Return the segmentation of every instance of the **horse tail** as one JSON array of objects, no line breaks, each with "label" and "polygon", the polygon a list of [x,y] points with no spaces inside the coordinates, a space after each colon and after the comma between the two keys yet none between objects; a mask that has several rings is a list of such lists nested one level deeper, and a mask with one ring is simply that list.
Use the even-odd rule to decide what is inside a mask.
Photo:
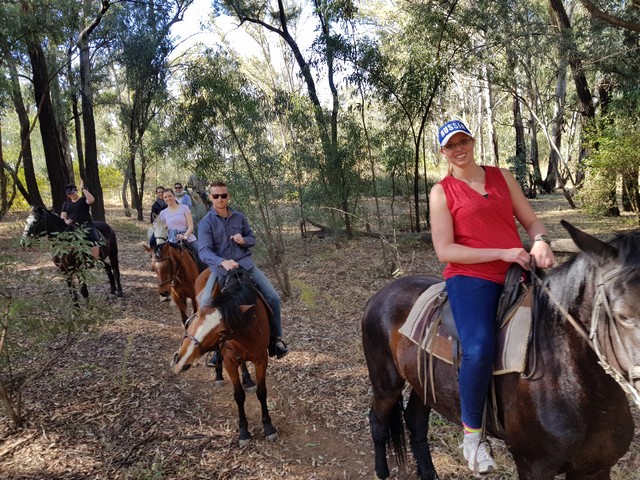
[{"label": "horse tail", "polygon": [[406,441],[403,418],[403,396],[400,395],[390,414],[389,423],[389,437],[388,444],[393,448],[398,465],[402,465],[404,463],[406,455]]}]

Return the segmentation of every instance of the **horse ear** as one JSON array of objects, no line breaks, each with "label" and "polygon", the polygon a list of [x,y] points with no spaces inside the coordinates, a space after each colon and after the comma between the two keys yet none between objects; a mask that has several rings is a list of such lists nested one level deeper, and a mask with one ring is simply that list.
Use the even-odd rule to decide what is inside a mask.
[{"label": "horse ear", "polygon": [[619,250],[616,248],[580,230],[565,220],[561,220],[562,226],[566,229],[577,246],[597,263],[598,266],[602,266],[616,259],[619,254]]},{"label": "horse ear", "polygon": [[146,245],[143,245],[143,247],[150,255],[153,251],[154,250],[150,247]]}]

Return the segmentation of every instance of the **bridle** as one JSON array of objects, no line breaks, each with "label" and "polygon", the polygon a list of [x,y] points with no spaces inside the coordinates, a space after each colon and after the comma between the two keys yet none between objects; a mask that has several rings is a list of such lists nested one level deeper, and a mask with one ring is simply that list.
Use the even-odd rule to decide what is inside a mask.
[{"label": "bridle", "polygon": [[[239,357],[238,353],[225,342],[233,338],[234,331],[225,329],[218,333],[218,337],[214,344],[217,346],[220,351],[226,349],[232,352]],[[197,315],[197,312],[188,317],[184,324],[185,330],[182,341],[183,343],[185,339],[191,340],[199,350],[200,355],[202,355],[206,352],[201,342],[193,335],[188,332],[188,328],[190,324]]]},{"label": "bridle", "polygon": [[[573,317],[552,294],[549,288],[533,272],[540,287],[551,301],[595,353],[598,358],[598,362],[605,372],[609,375],[629,394],[636,405],[640,408],[640,393],[633,383],[634,379],[640,377],[640,366],[632,365],[629,369],[628,378],[618,369],[610,364],[598,335],[601,317],[605,317],[608,324],[615,334],[618,346],[623,347],[620,338],[618,322],[612,311],[605,287],[616,277],[624,271],[623,267],[618,266],[603,274],[597,273],[596,291],[594,296],[590,327],[588,334],[583,325],[576,321]],[[629,358],[628,352],[623,353]]]},{"label": "bridle", "polygon": [[168,284],[173,288],[177,275],[177,269],[175,265],[175,262],[170,255],[164,257],[160,257],[155,251],[152,259],[154,264],[158,264],[169,263],[169,279],[157,283],[158,287]]}]

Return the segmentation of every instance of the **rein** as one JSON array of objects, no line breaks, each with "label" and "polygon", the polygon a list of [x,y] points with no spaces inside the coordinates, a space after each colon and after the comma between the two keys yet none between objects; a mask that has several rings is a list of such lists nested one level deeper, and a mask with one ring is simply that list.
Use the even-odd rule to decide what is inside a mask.
[{"label": "rein", "polygon": [[162,263],[169,262],[169,279],[157,283],[158,287],[165,286],[163,285],[169,284],[173,287],[178,274],[178,270],[175,265],[175,262],[171,256],[167,255],[166,257],[158,258],[154,254],[154,263]]},{"label": "rein", "polygon": [[615,331],[617,338],[620,337],[615,317],[612,312],[606,292],[605,287],[610,281],[623,272],[623,267],[617,267],[602,275],[598,274],[598,279],[596,287],[596,292],[593,302],[590,330],[587,335],[585,327],[575,320],[572,315],[568,312],[552,294],[550,290],[533,271],[532,273],[549,299],[562,314],[595,353],[603,370],[617,382],[626,392],[630,394],[635,404],[640,408],[640,393],[631,382],[640,375],[640,366],[631,366],[628,380],[624,374],[610,364],[602,348],[597,334],[602,313],[602,307],[604,307],[604,313],[609,324]]}]

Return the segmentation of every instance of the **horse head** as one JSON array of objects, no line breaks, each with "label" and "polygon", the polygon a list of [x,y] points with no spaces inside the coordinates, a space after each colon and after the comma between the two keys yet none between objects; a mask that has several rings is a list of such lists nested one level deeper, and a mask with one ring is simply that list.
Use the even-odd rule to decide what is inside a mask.
[{"label": "horse head", "polygon": [[152,225],[153,232],[156,239],[157,245],[160,245],[166,242],[168,237],[168,228],[166,223],[159,218],[156,218]]},{"label": "horse head", "polygon": [[170,295],[174,280],[177,273],[176,261],[171,257],[171,253],[169,250],[170,243],[164,243],[152,248],[145,246],[145,249],[150,253],[151,259],[151,270],[156,273],[159,293],[162,297],[167,297]]},{"label": "horse head", "polygon": [[42,206],[32,206],[30,213],[26,221],[20,243],[22,247],[27,247],[31,245],[31,240],[34,238],[49,234],[54,225],[53,221],[49,222],[47,221],[48,217],[53,217],[54,214]]},{"label": "horse head", "polygon": [[[171,365],[174,371],[178,373],[187,369],[202,355],[218,346],[222,348],[227,340],[232,341],[237,338],[236,334],[243,331],[254,320],[255,304],[255,290],[242,279],[227,285],[207,304],[201,305],[198,311],[188,319],[185,325],[185,332],[180,347],[174,355]],[[229,277],[234,277],[230,273]]]},{"label": "horse head", "polygon": [[635,232],[617,235],[612,241],[606,243],[581,231],[565,221],[560,222],[567,230],[576,244],[586,255],[594,272],[594,298],[590,329],[590,338],[596,353],[607,370],[607,364],[634,386],[637,394],[640,389],[640,232]]}]

